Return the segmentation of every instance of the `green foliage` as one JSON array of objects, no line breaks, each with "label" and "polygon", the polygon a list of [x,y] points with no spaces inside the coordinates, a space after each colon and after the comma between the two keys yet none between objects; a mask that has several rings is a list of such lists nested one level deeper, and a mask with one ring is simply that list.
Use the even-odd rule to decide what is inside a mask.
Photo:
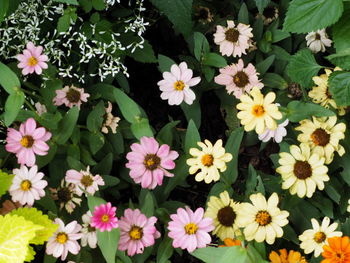
[{"label": "green foliage", "polygon": [[321,106],[317,104],[305,102],[297,101],[290,101],[292,102],[288,103],[287,110],[287,118],[292,122],[298,122],[313,116],[317,117],[321,117],[334,116],[335,114],[334,112]]},{"label": "green foliage", "polygon": [[9,5],[9,0],[4,0],[0,2],[0,23],[2,22],[6,15]]},{"label": "green foliage", "polygon": [[19,80],[15,73],[7,66],[4,64],[0,62],[0,74],[1,76],[0,81],[0,85],[5,89],[8,94],[12,94],[17,92],[20,88],[21,85]]},{"label": "green foliage", "polygon": [[204,56],[202,61],[203,65],[211,66],[215,67],[220,68],[227,66],[227,62],[226,62],[225,58],[220,55],[216,53],[206,53]]},{"label": "green foliage", "polygon": [[200,135],[196,126],[192,120],[190,120],[188,125],[185,139],[185,143],[184,148],[187,154],[188,153],[189,153],[190,148],[194,148],[198,147],[196,143],[201,141]]},{"label": "green foliage", "polygon": [[53,141],[55,141],[59,144],[63,144],[67,142],[67,141],[71,136],[78,119],[79,115],[79,109],[76,107],[74,107],[70,109],[59,123],[58,134],[57,133]]},{"label": "green foliage", "polygon": [[12,181],[14,177],[14,175],[6,173],[0,170],[0,197],[6,193],[12,184]]},{"label": "green foliage", "polygon": [[255,2],[260,14],[262,14],[263,10],[267,7],[270,2],[270,0],[255,0]]},{"label": "green foliage", "polygon": [[[247,250],[239,246],[235,246],[233,247],[212,247],[200,248],[191,253],[192,255],[201,260],[207,263],[215,262],[220,263],[225,263],[230,262],[233,258],[235,261],[235,263],[245,263],[248,257],[247,252]],[[254,262],[250,262],[248,263],[252,263]]]},{"label": "green foliage", "polygon": [[12,124],[12,123],[16,118],[25,100],[25,96],[23,92],[19,90],[9,95],[6,101],[5,106],[4,121],[6,126],[8,126]]},{"label": "green foliage", "polygon": [[332,95],[332,97],[336,102],[338,107],[339,106],[349,106],[350,104],[350,72],[339,71],[335,71],[330,75],[329,82],[330,91]]},{"label": "green foliage", "polygon": [[74,5],[78,5],[80,4],[76,1],[78,0],[52,0],[55,2],[66,3],[67,4]]},{"label": "green foliage", "polygon": [[210,47],[208,42],[206,38],[202,33],[198,32],[194,32],[194,52],[195,58],[199,61],[201,61],[204,55],[205,56],[210,51]]},{"label": "green foliage", "polygon": [[132,53],[129,54],[129,56],[136,60],[136,61],[144,63],[157,63],[158,60],[157,59],[155,56],[152,46],[150,45],[148,41],[145,41],[143,45],[144,46],[143,49],[137,49]]}]

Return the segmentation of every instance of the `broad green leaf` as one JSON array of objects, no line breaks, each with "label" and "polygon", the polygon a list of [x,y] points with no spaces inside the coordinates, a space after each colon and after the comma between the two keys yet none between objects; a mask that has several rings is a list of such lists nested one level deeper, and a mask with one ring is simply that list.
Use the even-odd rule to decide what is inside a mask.
[{"label": "broad green leaf", "polygon": [[12,184],[12,181],[14,177],[14,175],[5,173],[0,170],[0,197],[6,193]]},{"label": "broad green leaf", "polygon": [[292,122],[298,122],[313,116],[318,117],[323,117],[334,116],[335,114],[334,112],[321,106],[317,104],[307,102],[297,101],[292,101],[288,103],[287,108],[287,118]]},{"label": "broad green leaf", "polygon": [[317,63],[312,52],[308,49],[303,49],[291,57],[290,61],[287,67],[287,72],[292,81],[296,82],[300,84],[304,87],[309,87],[313,85],[312,77],[316,76],[318,72],[322,67]]},{"label": "broad green leaf", "polygon": [[142,213],[146,215],[148,217],[150,217],[154,215],[154,206],[155,208],[153,193],[147,190],[146,190],[147,192],[144,198],[141,199],[143,200],[140,200],[141,209]]},{"label": "broad green leaf", "polygon": [[189,157],[189,155],[188,154],[184,154],[177,160],[176,161],[176,166],[174,170],[171,170],[171,174],[172,173],[177,176],[175,176],[169,179],[169,181],[165,188],[164,193],[165,196],[169,195],[172,190],[182,182],[185,180],[189,173],[188,171],[188,167],[186,163],[186,162]]},{"label": "broad green leaf", "polygon": [[264,10],[268,5],[270,2],[270,0],[255,0],[255,2],[260,14],[262,14]]},{"label": "broad green leaf", "polygon": [[96,132],[94,133],[90,132],[88,133],[89,143],[90,149],[92,154],[96,154],[103,146],[105,141],[104,138],[103,134],[100,132]]},{"label": "broad green leaf", "polygon": [[31,244],[40,245],[44,244],[54,233],[57,229],[59,225],[56,224],[40,211],[35,208],[21,207],[23,208],[18,208],[12,211],[11,211],[10,215],[14,215],[21,216],[34,224],[42,227],[41,229],[36,231],[36,233],[35,237],[31,240],[30,241]]},{"label": "broad green leaf", "polygon": [[180,32],[186,37],[190,35],[192,31],[192,27],[193,25],[191,16],[192,12],[192,0],[151,0],[151,3],[167,16],[174,26],[175,29]]},{"label": "broad green leaf", "polygon": [[82,7],[85,12],[86,13],[90,12],[92,9],[92,4],[91,0],[79,0],[79,3],[81,7]]},{"label": "broad green leaf", "polygon": [[36,252],[35,251],[33,247],[32,246],[28,246],[28,248],[25,260],[26,262],[30,262],[35,259]]},{"label": "broad green leaf", "polygon": [[118,105],[124,117],[128,122],[132,123],[136,122],[141,115],[141,112],[139,106],[128,96],[121,90],[114,87],[113,92],[114,98]]},{"label": "broad green leaf", "polygon": [[273,63],[275,59],[275,55],[272,55],[268,57],[267,58],[256,65],[256,68],[257,70],[260,74],[260,76],[264,75],[271,66]]},{"label": "broad green leaf", "polygon": [[266,73],[263,78],[263,82],[265,86],[272,88],[282,89],[281,90],[288,88],[288,84],[286,80],[279,75],[275,73]]},{"label": "broad green leaf", "polygon": [[106,8],[105,3],[105,1],[103,0],[92,0],[92,5],[95,10],[101,11],[105,9]]},{"label": "broad green leaf", "polygon": [[113,160],[113,155],[110,151],[92,170],[95,173],[102,174],[106,174],[104,175],[110,174],[111,170],[112,170]]},{"label": "broad green leaf", "polygon": [[290,4],[288,9],[284,23],[283,28],[286,31],[297,33],[306,33],[320,29],[325,28],[337,22],[341,15],[343,11],[343,5],[342,0],[331,0],[333,1],[325,0],[293,0]]},{"label": "broad green leaf", "polygon": [[131,130],[134,135],[137,139],[139,139],[144,136],[153,137],[153,133],[150,125],[148,119],[144,118],[142,118],[135,120],[131,125]]},{"label": "broad green leaf", "polygon": [[159,70],[162,72],[166,72],[167,71],[169,72],[172,65],[175,64],[176,64],[176,62],[170,58],[166,56],[159,54],[158,57]]},{"label": "broad green leaf", "polygon": [[349,48],[350,36],[350,25],[349,21],[350,13],[350,9],[346,9],[348,10],[345,10],[341,18],[332,28],[333,35],[332,39],[333,39],[336,50],[338,52],[345,50]]},{"label": "broad green leaf", "polygon": [[231,247],[209,247],[196,249],[194,252],[190,253],[197,258],[202,260],[207,263],[225,263],[232,262],[232,259],[234,259],[234,263],[245,263],[247,259],[248,256],[247,251],[245,248],[238,246],[235,246]]},{"label": "broad green leaf", "polygon": [[145,40],[145,42],[143,44],[143,48],[138,48],[132,53],[127,54],[134,59],[139,62],[146,63],[157,63],[157,58],[156,58],[154,53],[153,48],[147,40]]},{"label": "broad green leaf", "polygon": [[52,1],[57,2],[64,3],[74,5],[79,5],[78,1],[76,0],[54,0]]},{"label": "broad green leaf", "polygon": [[165,144],[172,145],[173,137],[173,131],[176,126],[181,122],[179,121],[174,121],[167,123],[158,133],[156,137],[157,141]]},{"label": "broad green leaf", "polygon": [[238,22],[246,24],[249,24],[249,13],[247,7],[247,6],[243,1],[243,4],[241,4],[241,7],[238,14]]},{"label": "broad green leaf", "polygon": [[105,231],[103,232],[97,231],[98,248],[99,247],[107,263],[115,263],[115,259],[118,246],[118,244],[120,236],[120,230],[119,228],[115,228],[110,231],[111,232]]},{"label": "broad green leaf", "polygon": [[157,261],[155,262],[160,263],[167,263],[169,258],[170,258],[173,253],[174,249],[172,245],[172,241],[174,241],[166,235],[164,235],[164,238],[160,244],[157,253],[157,258],[156,256]]},{"label": "broad green leaf", "polygon": [[249,196],[254,192],[258,182],[257,175],[257,173],[253,166],[250,164],[249,163],[248,172],[248,176],[246,182],[245,196]]},{"label": "broad green leaf", "polygon": [[328,56],[326,58],[333,63],[333,64],[338,66],[344,70],[350,70],[350,48],[347,48],[336,53]]},{"label": "broad green leaf", "polygon": [[197,142],[201,142],[201,138],[197,128],[195,124],[191,119],[188,124],[187,130],[186,132],[184,149],[187,154],[189,153],[190,148],[196,148],[197,146]]},{"label": "broad green leaf", "polygon": [[0,24],[3,21],[7,13],[9,5],[9,0],[3,0],[1,1],[0,2]]},{"label": "broad green leaf", "polygon": [[208,53],[204,55],[202,63],[203,63],[203,65],[211,66],[215,67],[220,68],[227,66],[227,62],[226,62],[225,58],[220,55],[216,53]]},{"label": "broad green leaf", "polygon": [[209,53],[210,49],[209,43],[208,42],[206,38],[202,33],[198,32],[194,32],[194,54],[197,60],[200,61],[205,54]]},{"label": "broad green leaf", "polygon": [[25,96],[23,92],[21,91],[17,91],[9,95],[6,101],[5,106],[4,121],[6,126],[10,126],[12,123],[16,118],[25,100]]},{"label": "broad green leaf", "polygon": [[0,85],[5,89],[7,93],[12,94],[18,91],[19,91],[21,85],[19,80],[17,76],[9,67],[4,64],[0,62]]},{"label": "broad green leaf", "polygon": [[54,140],[55,141],[59,144],[63,144],[67,142],[67,141],[71,136],[78,119],[79,115],[79,109],[76,107],[74,107],[70,109],[59,123],[58,132]]},{"label": "broad green leaf", "polygon": [[187,103],[182,103],[180,106],[184,113],[186,117],[187,121],[193,120],[197,127],[200,127],[201,123],[201,109],[199,101],[199,99],[195,99],[191,105],[185,104]]},{"label": "broad green leaf", "polygon": [[58,19],[57,27],[57,31],[60,32],[65,32],[69,29],[70,25],[70,23],[71,17],[69,13],[66,13]]},{"label": "broad green leaf", "polygon": [[42,229],[42,227],[34,224],[30,221],[25,220],[22,216],[11,215],[7,214],[6,216],[0,216],[0,262],[7,263],[19,263],[24,261],[27,255],[28,251],[28,246],[30,242],[35,236],[38,230]]},{"label": "broad green leaf", "polygon": [[332,94],[332,98],[336,101],[337,106],[349,106],[350,104],[350,72],[338,71],[336,71],[331,74],[329,79],[328,81],[330,89],[330,93]]},{"label": "broad green leaf", "polygon": [[105,114],[106,113],[104,104],[102,100],[90,111],[90,112],[87,118],[87,127],[89,131],[94,132],[100,131],[101,129],[102,124],[104,120],[104,118],[103,118]]},{"label": "broad green leaf", "polygon": [[89,209],[92,214],[93,214],[94,210],[96,206],[100,206],[102,204],[106,204],[107,202],[103,199],[102,198],[89,195],[87,198],[88,204]]}]

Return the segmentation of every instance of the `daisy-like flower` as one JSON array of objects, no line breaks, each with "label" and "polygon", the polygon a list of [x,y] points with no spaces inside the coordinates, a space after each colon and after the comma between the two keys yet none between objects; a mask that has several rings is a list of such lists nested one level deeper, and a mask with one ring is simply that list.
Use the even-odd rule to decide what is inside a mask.
[{"label": "daisy-like flower", "polygon": [[275,130],[277,126],[276,120],[282,119],[282,115],[277,106],[276,103],[273,103],[276,97],[275,93],[269,92],[265,97],[258,88],[254,87],[249,95],[243,94],[240,98],[240,103],[236,106],[239,111],[237,117],[241,120],[241,124],[244,125],[245,131],[250,131],[255,129],[256,133],[259,134],[263,133],[267,127],[268,129]]},{"label": "daisy-like flower", "polygon": [[[331,107],[338,110],[338,114],[341,116],[345,115],[346,111],[345,112],[345,107],[341,107],[337,106],[337,105],[331,94],[329,90],[328,81],[330,74],[334,72],[329,69],[325,69],[325,74],[321,74],[320,76],[316,76],[312,78],[315,84],[316,84],[308,94],[314,103],[320,104],[322,106],[326,108],[330,108]],[[333,69],[335,70],[334,71],[339,71],[342,70],[338,67],[337,67]]]},{"label": "daisy-like flower", "polygon": [[92,195],[96,194],[94,193],[99,190],[99,186],[101,186],[105,185],[105,183],[103,179],[100,175],[92,175],[89,170],[91,168],[88,166],[86,171],[82,170],[78,171],[72,169],[67,171],[66,174],[65,178],[66,182],[71,183],[73,183],[76,187],[76,192],[80,197],[85,191],[89,194]]},{"label": "daisy-like flower", "polygon": [[228,19],[227,23],[228,27],[224,27],[217,24],[217,29],[214,35],[214,43],[220,46],[220,51],[222,55],[231,56],[231,55],[240,57],[244,54],[246,54],[246,51],[249,47],[249,41],[253,36],[252,32],[252,28],[248,25],[240,23],[235,27],[234,21]]},{"label": "daisy-like flower", "polygon": [[343,236],[345,237],[333,237],[328,239],[328,241],[329,245],[324,245],[323,248],[322,257],[325,259],[320,262],[323,263],[350,263],[350,241],[348,236]]},{"label": "daisy-like flower", "polygon": [[279,201],[277,193],[273,193],[267,201],[261,193],[253,194],[250,197],[252,204],[248,203],[241,203],[239,211],[240,215],[237,219],[240,226],[244,227],[244,235],[247,241],[255,240],[258,242],[262,242],[266,240],[267,243],[271,245],[275,242],[275,239],[283,236],[283,231],[282,227],[288,224],[288,220],[289,212],[284,210],[280,210],[277,206]]},{"label": "daisy-like flower", "polygon": [[264,23],[264,25],[268,25],[269,24],[278,18],[279,14],[279,11],[277,7],[273,6],[269,6],[264,9],[262,14],[258,14],[257,18],[258,17],[261,17]]},{"label": "daisy-like flower", "polygon": [[309,254],[313,252],[315,257],[318,257],[322,253],[324,245],[328,245],[327,239],[331,237],[338,237],[342,236],[342,232],[338,231],[334,231],[337,229],[338,225],[337,223],[330,224],[330,220],[328,217],[324,217],[321,226],[316,219],[312,218],[311,221],[312,225],[312,229],[305,230],[299,237],[300,242],[301,240],[300,248],[303,249],[305,254]]},{"label": "daisy-like flower", "polygon": [[82,234],[78,232],[82,229],[81,225],[76,222],[78,221],[73,221],[65,226],[64,222],[60,219],[56,217],[55,223],[59,225],[58,229],[54,234],[48,241],[46,248],[46,254],[51,255],[56,258],[61,257],[62,262],[67,258],[68,252],[72,253],[73,255],[77,255],[80,250],[80,244],[76,241],[81,238]]},{"label": "daisy-like flower", "polygon": [[41,102],[38,102],[34,104],[34,105],[36,109],[37,114],[40,116],[44,113],[48,112],[47,111],[47,109],[45,105],[40,103]]},{"label": "daisy-like flower", "polygon": [[295,145],[290,146],[290,153],[282,152],[279,155],[279,164],[281,165],[276,170],[282,177],[282,189],[288,189],[292,195],[297,194],[301,199],[305,196],[311,198],[317,187],[320,191],[324,189],[324,182],[329,181],[328,170],[327,166],[324,165],[325,159],[317,153],[312,151],[308,145],[302,142],[299,147]]},{"label": "daisy-like flower", "polygon": [[325,52],[326,51],[326,47],[330,47],[332,43],[332,40],[329,39],[325,29],[320,29],[315,32],[311,32],[307,34],[305,38],[307,42],[307,45],[312,52],[317,53],[321,51],[321,52]]},{"label": "daisy-like flower", "polygon": [[219,171],[223,172],[227,169],[226,162],[232,161],[232,155],[229,153],[225,153],[225,149],[222,145],[222,141],[220,138],[213,146],[210,141],[206,140],[204,142],[197,142],[198,146],[202,147],[202,151],[196,148],[191,148],[189,152],[194,158],[189,158],[186,163],[190,166],[189,171],[190,174],[195,174],[199,170],[195,177],[195,181],[199,182],[204,180],[207,184],[211,183],[212,181],[216,182],[220,179],[220,175]]},{"label": "daisy-like flower", "polygon": [[195,7],[195,16],[198,20],[198,21],[204,25],[212,22],[214,17],[209,8],[207,7],[201,6],[197,6],[199,7]]},{"label": "daisy-like flower", "polygon": [[18,169],[13,170],[14,177],[9,192],[14,202],[18,201],[20,204],[24,205],[28,204],[30,206],[34,205],[34,200],[40,200],[45,194],[44,188],[48,185],[47,181],[43,180],[44,175],[42,172],[38,172],[38,167],[35,165],[29,169],[23,165]]},{"label": "daisy-like flower", "polygon": [[231,238],[226,238],[223,240],[224,244],[225,245],[219,245],[219,247],[227,247],[238,246],[242,246],[242,242],[240,240],[236,240]]},{"label": "daisy-like flower", "polygon": [[280,249],[279,252],[273,251],[270,253],[269,258],[271,263],[308,263],[304,256],[302,256],[300,252],[292,250],[288,251],[285,249]]},{"label": "daisy-like flower", "polygon": [[160,237],[160,233],[156,230],[155,223],[157,222],[157,218],[153,216],[148,218],[138,209],[133,210],[129,208],[124,211],[124,216],[121,217],[119,221],[120,231],[120,238],[119,245],[118,249],[122,251],[127,250],[127,254],[130,256],[137,254],[142,254],[145,247],[148,247],[154,245],[156,239]]},{"label": "daisy-like flower", "polygon": [[53,98],[54,105],[59,106],[65,104],[67,107],[72,108],[73,106],[77,106],[80,109],[82,102],[87,102],[87,98],[91,96],[89,95],[91,94],[85,93],[83,88],[78,88],[72,85],[70,86],[66,86],[62,89],[58,90],[56,90],[56,95],[54,99]]},{"label": "daisy-like flower", "polygon": [[160,97],[164,100],[168,100],[169,105],[180,105],[184,101],[191,106],[196,97],[195,93],[189,88],[196,85],[201,81],[201,77],[196,77],[192,78],[193,74],[192,70],[188,68],[187,63],[182,61],[179,66],[175,64],[171,66],[170,72],[163,72],[163,80],[159,81],[157,84],[162,92]]},{"label": "daisy-like flower", "polygon": [[111,203],[109,202],[106,204],[101,204],[100,206],[96,206],[94,209],[93,216],[91,219],[91,226],[94,227],[102,232],[106,231],[107,230],[109,232],[113,229],[118,227],[118,219],[116,216],[116,207],[112,207]]},{"label": "daisy-like flower", "polygon": [[220,74],[214,78],[215,83],[226,86],[228,94],[234,93],[233,94],[238,100],[243,93],[249,93],[253,87],[261,88],[265,85],[259,81],[258,77],[259,73],[257,73],[255,67],[250,63],[244,68],[244,63],[242,59],[239,59],[238,63],[230,65],[220,69]]},{"label": "daisy-like flower", "polygon": [[92,215],[90,211],[89,211],[82,216],[82,221],[83,221],[81,233],[82,233],[81,242],[82,247],[89,245],[89,247],[93,249],[97,247],[97,241],[96,228],[92,226],[91,225],[91,221]]},{"label": "daisy-like flower", "polygon": [[193,252],[197,248],[202,248],[211,242],[211,236],[207,233],[214,229],[213,220],[210,218],[203,218],[204,210],[203,208],[199,208],[194,212],[188,207],[184,208],[186,209],[180,208],[177,209],[177,214],[170,215],[171,221],[169,222],[168,229],[169,231],[168,236],[173,239],[172,245],[175,248],[187,249],[188,252]]},{"label": "daisy-like flower", "polygon": [[17,55],[17,60],[20,62],[17,67],[22,69],[22,74],[25,75],[34,73],[34,72],[39,75],[42,74],[42,70],[48,68],[48,66],[46,62],[48,61],[48,57],[47,56],[42,54],[43,48],[42,46],[35,46],[32,42],[28,42],[25,49],[22,54]]},{"label": "daisy-like flower", "polygon": [[162,185],[164,176],[169,177],[173,177],[174,175],[168,172],[167,169],[174,169],[175,165],[174,160],[178,157],[178,153],[176,151],[172,151],[168,145],[164,144],[160,146],[154,138],[150,137],[143,137],[140,139],[140,143],[133,143],[130,147],[132,151],[127,154],[128,163],[125,164],[127,168],[131,169],[129,174],[132,179],[137,183],[141,183],[142,188],[154,189],[158,185]]},{"label": "daisy-like flower", "polygon": [[289,121],[287,118],[285,121],[279,124],[275,130],[272,130],[268,128],[266,128],[264,132],[258,136],[259,140],[264,141],[262,142],[267,142],[272,139],[277,143],[278,143],[282,142],[283,136],[284,138],[287,134],[287,131],[285,127],[288,125]]},{"label": "daisy-like flower", "polygon": [[61,181],[61,185],[57,188],[48,188],[51,192],[51,197],[52,195],[53,200],[58,201],[60,208],[61,209],[65,208],[68,213],[70,214],[73,212],[77,205],[79,206],[82,200],[77,194],[75,185],[67,182],[64,179]]},{"label": "daisy-like flower", "polygon": [[120,119],[121,118],[113,116],[112,111],[112,103],[110,102],[108,102],[108,107],[106,108],[105,109],[106,112],[104,116],[104,121],[102,126],[101,131],[106,134],[109,132],[109,128],[108,130],[109,127],[114,135],[118,126],[118,121],[119,123]]},{"label": "daisy-like flower", "polygon": [[12,128],[8,128],[5,148],[8,152],[15,153],[19,164],[24,165],[30,167],[34,165],[36,161],[36,155],[44,156],[48,154],[49,147],[46,142],[51,138],[51,133],[47,131],[44,127],[37,128],[36,121],[32,118],[30,118],[20,125],[19,131]]},{"label": "daisy-like flower", "polygon": [[215,196],[211,196],[208,203],[208,207],[204,215],[206,217],[213,218],[213,223],[215,227],[213,234],[216,234],[223,242],[227,238],[231,238],[235,237],[241,233],[237,224],[236,219],[238,214],[239,208],[239,203],[233,201],[229,196],[228,192],[226,190],[220,194],[220,198]]},{"label": "daisy-like flower", "polygon": [[320,118],[312,117],[312,121],[307,119],[300,121],[300,125],[294,129],[303,132],[296,137],[301,143],[305,143],[309,144],[312,150],[320,155],[325,157],[325,163],[328,164],[332,162],[334,156],[334,152],[337,152],[340,156],[344,155],[345,151],[344,147],[339,144],[339,141],[345,138],[345,134],[346,126],[344,123],[337,123],[337,116],[332,116],[327,119],[326,117]]}]

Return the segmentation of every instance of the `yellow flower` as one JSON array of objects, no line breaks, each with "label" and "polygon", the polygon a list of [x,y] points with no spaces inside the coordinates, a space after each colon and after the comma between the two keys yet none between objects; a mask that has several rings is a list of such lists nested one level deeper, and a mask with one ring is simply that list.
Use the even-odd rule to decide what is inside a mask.
[{"label": "yellow flower", "polygon": [[226,190],[220,194],[220,198],[215,196],[211,196],[208,203],[208,207],[204,215],[206,217],[212,218],[215,228],[212,233],[215,234],[223,241],[227,238],[231,238],[235,237],[241,233],[237,224],[237,214],[239,210],[239,203],[233,201],[229,196],[228,192]]},{"label": "yellow flower", "polygon": [[246,240],[250,241],[255,239],[257,242],[261,242],[265,241],[269,244],[273,244],[276,238],[283,236],[283,231],[282,227],[288,224],[288,220],[289,212],[284,210],[280,210],[277,206],[279,201],[277,193],[273,193],[267,201],[261,193],[253,194],[250,197],[252,204],[248,203],[243,203],[240,205],[239,216],[237,217],[238,225],[244,228],[244,235]]},{"label": "yellow flower", "polygon": [[345,152],[344,148],[339,144],[339,140],[344,139],[345,137],[344,133],[346,129],[346,125],[343,123],[337,123],[337,116],[333,116],[328,118],[315,118],[314,116],[312,121],[307,119],[300,122],[300,126],[296,127],[295,129],[302,132],[302,134],[298,135],[298,140],[303,143],[307,143],[310,145],[311,149],[320,155],[325,157],[325,163],[328,164],[332,162],[334,156],[334,152],[338,152],[341,157]]},{"label": "yellow flower", "polygon": [[[314,103],[320,104],[322,106],[326,108],[329,108],[330,106],[335,109],[338,109],[338,114],[341,116],[345,115],[345,107],[339,107],[337,106],[335,101],[329,91],[328,82],[329,75],[334,72],[329,69],[325,69],[326,74],[322,74],[318,76],[313,77],[313,80],[316,85],[312,89],[308,94]],[[338,66],[333,70],[337,71],[341,70]]]},{"label": "yellow flower", "polygon": [[312,218],[311,221],[312,225],[312,229],[309,229],[303,232],[303,234],[299,236],[299,240],[301,241],[300,248],[304,249],[304,253],[307,254],[314,252],[314,256],[317,257],[323,252],[323,246],[328,244],[327,239],[331,237],[338,236],[342,236],[342,232],[338,231],[335,231],[339,224],[335,223],[330,225],[330,220],[328,217],[324,217],[321,226],[316,219]]},{"label": "yellow flower", "polygon": [[292,250],[291,249],[288,253],[286,249],[280,249],[279,251],[279,255],[277,252],[273,251],[270,253],[269,258],[271,263],[307,263],[307,260],[299,252]]},{"label": "yellow flower", "polygon": [[278,120],[282,118],[282,114],[279,112],[278,107],[273,101],[274,101],[276,97],[275,93],[270,92],[264,97],[258,88],[254,87],[250,93],[251,96],[245,94],[240,97],[241,104],[240,102],[237,106],[237,109],[241,111],[237,113],[237,117],[241,120],[241,123],[246,131],[250,131],[255,129],[256,133],[260,134],[264,132],[266,127],[274,131],[277,127],[276,119]]},{"label": "yellow flower", "polygon": [[279,162],[280,166],[275,170],[282,176],[282,189],[288,189],[292,195],[297,194],[301,198],[305,196],[311,198],[316,189],[316,185],[320,190],[324,190],[324,182],[329,180],[329,176],[327,175],[328,169],[324,164],[325,158],[317,153],[311,151],[310,147],[307,144],[303,143],[299,147],[295,145],[290,146],[290,153],[282,152],[278,155],[280,156]]},{"label": "yellow flower", "polygon": [[186,163],[190,166],[189,171],[190,174],[195,174],[198,170],[202,170],[195,175],[195,180],[199,182],[204,180],[208,184],[212,182],[219,181],[220,177],[219,171],[223,172],[227,169],[226,162],[230,162],[233,156],[229,153],[225,153],[225,150],[222,146],[222,140],[218,140],[213,146],[211,142],[207,140],[203,142],[196,143],[203,149],[201,150],[194,148],[190,148],[190,154],[195,158],[189,158]]}]

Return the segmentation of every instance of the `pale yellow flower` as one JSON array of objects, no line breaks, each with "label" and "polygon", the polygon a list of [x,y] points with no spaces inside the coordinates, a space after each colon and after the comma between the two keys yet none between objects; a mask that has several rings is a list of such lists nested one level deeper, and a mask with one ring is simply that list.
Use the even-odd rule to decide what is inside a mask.
[{"label": "pale yellow flower", "polygon": [[112,115],[112,103],[110,102],[108,102],[108,107],[106,108],[105,109],[106,112],[104,116],[104,122],[102,126],[101,131],[106,134],[109,132],[109,127],[113,134],[117,133],[116,132],[116,130],[118,126],[118,122],[120,121],[120,118]]},{"label": "pale yellow flower", "polygon": [[229,196],[228,192],[225,191],[220,194],[220,198],[215,196],[211,196],[207,205],[208,207],[204,215],[206,217],[212,218],[215,228],[212,233],[216,235],[223,241],[227,238],[234,238],[241,233],[237,224],[237,219],[239,208],[239,203],[233,201]]},{"label": "pale yellow flower", "polygon": [[195,158],[189,158],[186,163],[190,166],[189,171],[190,174],[195,174],[199,169],[200,171],[195,175],[195,180],[199,182],[204,180],[206,184],[209,183],[217,181],[220,179],[220,175],[219,171],[223,172],[227,169],[226,162],[230,162],[233,156],[229,153],[225,153],[225,148],[222,147],[222,140],[218,140],[213,146],[210,141],[206,140],[204,142],[200,142],[196,143],[203,149],[201,150],[194,148],[190,148],[190,154]]},{"label": "pale yellow flower", "polygon": [[340,140],[345,138],[344,134],[347,126],[343,123],[337,123],[337,116],[333,116],[328,118],[317,118],[313,117],[312,120],[307,119],[300,122],[300,126],[296,127],[295,129],[302,132],[302,134],[299,134],[297,138],[301,143],[305,143],[309,144],[312,150],[320,155],[325,157],[325,163],[328,164],[332,162],[334,156],[334,152],[338,152],[341,157],[345,152],[344,147],[339,144]]},{"label": "pale yellow flower", "polygon": [[275,130],[277,128],[277,124],[276,120],[283,118],[281,112],[279,112],[278,107],[273,101],[274,101],[276,97],[275,93],[270,92],[264,97],[259,88],[254,87],[249,95],[245,94],[240,97],[241,104],[240,102],[237,106],[237,109],[240,110],[236,116],[241,120],[241,123],[246,131],[250,131],[255,129],[256,133],[260,134],[265,131],[266,127],[271,130]]}]

